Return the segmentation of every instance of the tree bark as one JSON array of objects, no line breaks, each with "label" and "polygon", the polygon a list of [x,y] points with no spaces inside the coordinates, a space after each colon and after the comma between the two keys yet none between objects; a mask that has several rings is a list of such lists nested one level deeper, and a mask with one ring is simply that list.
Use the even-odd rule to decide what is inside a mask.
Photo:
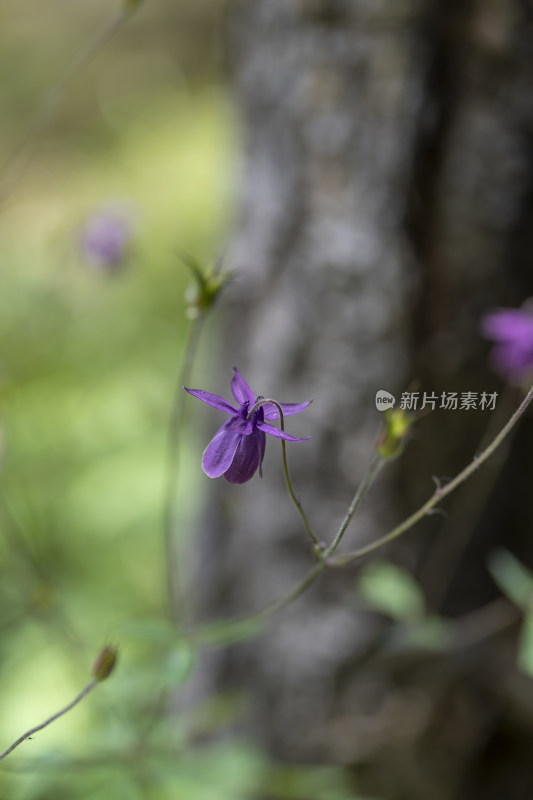
[{"label": "tree bark", "polygon": [[[231,48],[243,136],[242,211],[228,262],[238,275],[225,300],[229,304],[217,386],[207,388],[222,393],[235,363],[258,393],[286,402],[315,399],[309,411],[286,422],[290,434],[313,436],[312,441],[288,446],[290,466],[297,492],[322,540],[329,542],[371,460],[380,419],[374,401],[377,389],[389,389],[397,398],[417,381],[422,392],[501,390],[483,363],[487,350],[477,331],[480,315],[493,304],[519,304],[533,288],[527,257],[533,226],[533,160],[531,156],[533,59],[530,4],[516,0],[486,2],[295,0],[256,0],[238,5],[232,16]],[[363,737],[369,709],[397,700],[407,716],[418,707],[405,696],[405,663],[399,671],[382,655],[375,658],[376,678],[356,666],[369,657],[382,623],[357,609],[353,596],[354,570],[328,572],[301,598],[271,622],[260,639],[228,649],[207,663],[204,674],[215,685],[241,685],[252,699],[251,725],[275,755],[285,759],[364,765],[371,790],[386,752],[395,770],[383,786],[392,798],[462,798],[461,775],[474,773],[488,719],[499,726],[494,680],[486,678],[493,714],[481,715],[482,703],[472,703],[472,742],[455,759],[454,781],[443,785],[440,760],[432,757],[421,772],[419,745],[427,735],[436,754],[440,740],[435,721],[451,685],[471,698],[472,675],[455,652],[429,659],[410,654],[409,665],[421,679],[406,682],[427,704],[408,741],[389,726],[403,726],[403,713],[375,717],[380,734]],[[200,612],[206,616],[249,613],[288,591],[313,564],[305,532],[286,494],[277,442],[269,441],[263,477],[238,488],[220,482],[214,488],[199,551]],[[473,455],[488,414],[440,411],[423,420],[404,461],[381,476],[346,536],[350,549],[378,537],[432,491],[431,475],[454,474]],[[492,499],[496,525],[464,506],[467,522],[449,559],[449,574],[433,604],[459,614],[495,596],[483,571],[483,556],[496,542],[505,502]],[[425,545],[443,523],[434,517],[396,548],[394,556],[420,571],[431,602],[432,579],[440,563]],[[479,485],[478,506],[490,495],[485,478]],[[517,520],[514,534],[519,540],[531,517]],[[461,558],[474,530],[472,559]],[[484,797],[472,777],[468,797]],[[451,580],[459,580],[455,601],[448,593]]]}]

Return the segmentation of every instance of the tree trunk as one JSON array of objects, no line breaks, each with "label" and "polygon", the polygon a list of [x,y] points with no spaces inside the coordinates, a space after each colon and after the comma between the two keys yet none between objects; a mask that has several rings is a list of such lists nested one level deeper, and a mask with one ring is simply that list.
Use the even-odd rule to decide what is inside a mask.
[{"label": "tree trunk", "polygon": [[[393,3],[333,0],[256,0],[238,5],[232,14],[232,55],[243,130],[242,213],[227,262],[238,274],[224,301],[230,305],[217,385],[205,387],[222,394],[236,364],[257,393],[288,402],[315,399],[309,411],[287,421],[288,432],[313,440],[287,446],[295,489],[320,537],[328,544],[371,460],[380,419],[373,398],[383,388],[397,396],[413,387],[427,392],[501,390],[484,365],[486,350],[477,330],[480,315],[493,304],[519,304],[533,288],[526,258],[531,237],[533,172],[531,158],[533,58],[529,4],[515,0],[486,3],[397,0]],[[442,781],[437,710],[445,708],[450,685],[471,699],[472,674],[455,651],[429,659],[415,653],[399,669],[382,654],[372,661],[376,674],[359,671],[382,624],[356,608],[353,597],[354,570],[329,571],[300,599],[270,622],[260,639],[226,649],[206,665],[204,674],[215,685],[241,685],[252,698],[251,724],[273,753],[283,759],[364,765],[370,788],[378,786],[375,767],[385,762],[393,772],[382,787],[390,798],[462,798],[461,776],[473,774],[489,721],[497,727],[500,717],[477,702],[470,703],[472,741],[456,756],[449,785]],[[200,548],[199,603],[203,616],[240,614],[257,609],[290,590],[313,564],[307,536],[286,492],[277,442],[268,441],[263,478],[238,487],[216,482]],[[349,549],[378,537],[432,491],[431,475],[454,474],[473,455],[489,413],[438,411],[423,420],[403,462],[380,477],[346,536]],[[426,552],[443,522],[434,517],[406,536],[394,555],[415,569],[419,563],[430,601],[432,580],[443,556],[449,571],[433,602],[457,613],[475,608],[495,594],[485,578],[484,555],[497,541],[496,527],[476,511],[489,495],[486,477],[476,488],[477,504],[451,550]],[[397,730],[418,707],[405,689],[425,698],[426,705],[402,739]],[[425,735],[433,754],[421,771],[419,746]],[[474,529],[473,558],[456,570]],[[487,797],[469,777],[469,797]],[[500,708],[489,676],[485,695]],[[496,524],[502,519],[503,499],[493,506]],[[515,522],[517,540],[531,517]],[[452,578],[459,581],[456,599],[447,592]],[[398,702],[387,721],[385,705]],[[373,734],[369,709],[377,710]]]}]

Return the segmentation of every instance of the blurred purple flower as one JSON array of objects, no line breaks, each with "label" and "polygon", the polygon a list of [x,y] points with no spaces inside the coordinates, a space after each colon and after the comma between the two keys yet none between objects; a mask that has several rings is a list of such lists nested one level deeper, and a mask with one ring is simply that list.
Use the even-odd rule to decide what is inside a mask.
[{"label": "blurred purple flower", "polygon": [[131,224],[126,214],[116,209],[104,208],[93,214],[86,222],[81,234],[81,249],[86,259],[93,264],[105,270],[115,270],[123,264],[131,237]]},{"label": "blurred purple flower", "polygon": [[495,345],[491,353],[491,361],[496,372],[515,383],[521,383],[533,370],[533,315],[524,309],[500,309],[484,316],[481,322],[481,330],[484,337],[494,341]]},{"label": "blurred purple flower", "polygon": [[[230,419],[221,426],[205,450],[202,465],[205,473],[212,479],[223,475],[228,482],[235,484],[241,484],[251,479],[258,468],[260,475],[265,450],[266,434],[288,441],[303,441],[312,437],[296,438],[269,424],[266,420],[276,420],[279,416],[278,409],[272,405],[266,405],[253,409],[257,399],[252,390],[236,368],[231,384],[232,393],[239,406],[234,406],[221,397],[202,390],[194,390],[183,387],[190,394],[208,404],[230,415]],[[280,404],[284,415],[296,414],[307,408],[311,401],[295,404]]]}]

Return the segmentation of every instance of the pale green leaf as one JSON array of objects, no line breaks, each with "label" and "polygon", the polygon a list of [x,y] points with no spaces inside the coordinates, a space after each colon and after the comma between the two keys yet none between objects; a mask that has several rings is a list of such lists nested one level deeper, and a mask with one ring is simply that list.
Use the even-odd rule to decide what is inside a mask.
[{"label": "pale green leaf", "polygon": [[529,613],[525,618],[521,632],[518,650],[518,665],[520,669],[533,678],[533,613]]},{"label": "pale green leaf", "polygon": [[529,608],[533,599],[533,573],[526,567],[510,552],[504,549],[498,549],[491,554],[488,563],[490,573],[501,591],[518,606],[522,608]]},{"label": "pale green leaf", "polygon": [[357,584],[358,590],[368,605],[380,612],[400,621],[411,621],[419,619],[425,615],[425,603],[423,594],[421,589],[414,579],[407,571],[387,562],[377,562],[371,564],[362,571]]}]

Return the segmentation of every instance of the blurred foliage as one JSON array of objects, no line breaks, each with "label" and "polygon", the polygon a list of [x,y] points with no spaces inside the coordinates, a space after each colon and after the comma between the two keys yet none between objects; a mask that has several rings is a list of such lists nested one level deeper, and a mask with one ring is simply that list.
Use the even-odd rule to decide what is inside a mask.
[{"label": "blurred foliage", "polygon": [[[339,770],[273,766],[263,754],[236,738],[216,737],[243,714],[242,698],[217,696],[199,707],[175,714],[176,691],[191,676],[197,661],[194,647],[169,622],[164,576],[163,515],[168,424],[187,328],[185,292],[192,279],[178,253],[194,252],[201,263],[214,261],[231,221],[236,125],[214,36],[223,23],[223,2],[146,2],[73,81],[49,123],[36,139],[25,139],[50,92],[74,58],[121,9],[101,0],[0,0],[1,119],[0,186],[19,158],[22,168],[0,208],[0,733],[3,747],[69,702],[88,681],[90,665],[103,645],[118,646],[120,659],[112,677],[74,710],[26,742],[0,765],[0,799],[91,798],[218,800],[259,797],[267,786],[273,798],[353,799]],[[125,208],[134,230],[127,260],[116,270],[96,269],[84,260],[79,239],[83,223],[98,209],[112,204]],[[180,529],[186,530],[201,504],[202,476],[194,436],[187,430],[181,438]],[[213,637],[219,644],[236,638],[224,629]]]},{"label": "blurred foliage", "polygon": [[517,607],[521,609],[524,615],[518,646],[518,667],[533,678],[533,573],[510,552],[500,548],[494,552],[489,561],[489,569],[496,583],[504,595],[508,597]]},{"label": "blurred foliage", "polygon": [[373,562],[363,570],[358,581],[358,590],[362,597],[375,609],[400,621],[415,621],[421,619],[425,613],[425,600],[421,588],[410,573],[388,562]]},{"label": "blurred foliage", "polygon": [[510,598],[517,606],[526,610],[533,606],[533,573],[508,551],[503,549],[499,549],[493,552],[489,560],[489,569],[495,581],[504,595]]},{"label": "blurred foliage", "polygon": [[375,561],[370,563],[361,570],[356,586],[357,594],[370,609],[390,618],[396,624],[389,629],[388,645],[405,650],[421,648],[425,650],[444,650],[450,646],[453,628],[449,621],[428,611],[422,587],[408,571],[390,562]]}]

